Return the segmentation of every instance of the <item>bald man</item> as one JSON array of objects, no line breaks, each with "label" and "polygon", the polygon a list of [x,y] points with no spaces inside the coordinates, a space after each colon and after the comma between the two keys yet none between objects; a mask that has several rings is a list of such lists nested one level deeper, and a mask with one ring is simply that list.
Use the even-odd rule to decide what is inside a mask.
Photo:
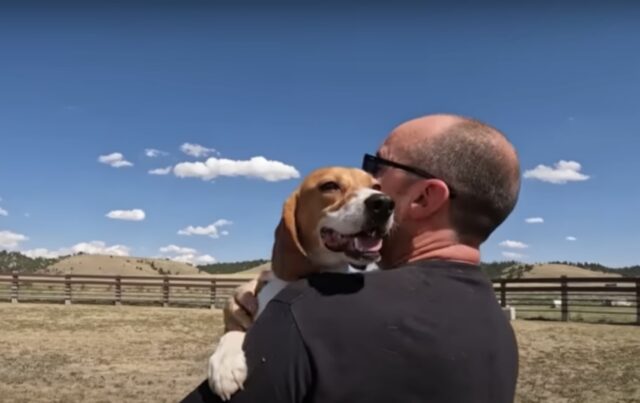
[{"label": "bald man", "polygon": [[[509,215],[517,203],[520,186],[520,170],[516,150],[498,130],[477,120],[453,115],[432,115],[408,121],[394,129],[374,155],[364,155],[363,168],[379,179],[383,190],[395,199],[397,228],[385,242],[379,271],[362,274],[318,274],[290,285],[273,300],[255,323],[251,324],[250,315],[255,309],[254,282],[239,289],[226,312],[226,321],[249,328],[245,344],[249,373],[244,389],[233,396],[231,402],[402,402],[513,403],[518,372],[517,343],[510,324],[497,303],[491,283],[480,271],[480,246]],[[219,401],[204,383],[183,402]]]}]

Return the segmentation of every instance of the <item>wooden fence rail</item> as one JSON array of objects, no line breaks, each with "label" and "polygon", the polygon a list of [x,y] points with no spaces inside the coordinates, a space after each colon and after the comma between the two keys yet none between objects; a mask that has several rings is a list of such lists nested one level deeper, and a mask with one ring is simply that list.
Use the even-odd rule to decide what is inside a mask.
[{"label": "wooden fence rail", "polygon": [[[9,275],[0,275],[0,301],[21,302],[34,302],[41,301],[71,303],[94,303],[156,305],[165,306],[198,306],[221,308],[232,290],[249,279],[234,277],[137,276],[93,275],[51,275],[20,274],[14,272]],[[640,277],[616,277],[570,278],[564,277],[557,278],[498,279],[493,281],[496,296],[502,306],[515,308],[518,318],[539,318],[543,319],[597,321],[634,323],[640,325]]]},{"label": "wooden fence rail", "polygon": [[130,304],[172,306],[204,306],[212,308],[221,308],[231,291],[249,279],[233,277],[142,276],[76,275],[20,274],[14,272],[9,275],[0,275],[0,301],[21,302],[62,302],[66,304],[79,303],[111,303],[115,305]]},{"label": "wooden fence rail", "polygon": [[493,281],[494,289],[502,307],[514,307],[518,318],[527,318],[552,319],[565,321],[569,320],[626,323],[634,323],[640,326],[640,277],[590,277],[570,278],[564,276],[557,278],[498,279]]}]

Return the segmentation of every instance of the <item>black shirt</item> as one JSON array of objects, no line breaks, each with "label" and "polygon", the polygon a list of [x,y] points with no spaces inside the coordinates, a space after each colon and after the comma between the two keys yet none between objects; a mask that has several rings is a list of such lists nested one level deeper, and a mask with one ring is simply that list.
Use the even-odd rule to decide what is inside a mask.
[{"label": "black shirt", "polygon": [[[275,297],[248,332],[245,345],[249,374],[243,390],[234,394],[230,402],[345,402],[352,403],[365,402],[500,403],[513,402],[518,372],[518,356],[516,340],[512,328],[497,302],[491,283],[478,267],[459,263],[429,260],[415,263],[391,270],[370,272],[365,274],[318,274],[291,284]],[[183,403],[221,401],[203,383],[186,398]]]}]

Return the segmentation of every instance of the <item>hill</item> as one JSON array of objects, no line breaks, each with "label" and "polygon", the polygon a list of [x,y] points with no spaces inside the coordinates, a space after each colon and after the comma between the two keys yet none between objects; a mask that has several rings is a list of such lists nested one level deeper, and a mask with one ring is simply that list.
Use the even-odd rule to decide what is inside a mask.
[{"label": "hill", "polygon": [[38,271],[39,273],[58,274],[78,274],[93,275],[97,274],[112,275],[134,276],[159,275],[188,275],[195,276],[205,274],[196,267],[187,264],[166,259],[155,259],[106,255],[97,255],[79,254],[62,259],[47,267]]},{"label": "hill", "polygon": [[[265,259],[217,263],[207,265],[195,266],[166,259],[156,259],[137,257],[128,257],[80,254],[50,259],[42,258],[31,258],[18,252],[0,251],[0,274],[8,274],[17,269],[20,273],[42,273],[61,274],[72,273],[95,274],[144,275],[204,275],[250,277],[263,270],[270,268],[270,262]],[[481,262],[481,269],[489,278],[556,277],[563,275],[575,277],[640,276],[640,266],[632,266],[620,268],[611,268],[597,263],[579,262],[553,262],[546,264],[525,264],[514,261],[500,261],[496,262]]]}]

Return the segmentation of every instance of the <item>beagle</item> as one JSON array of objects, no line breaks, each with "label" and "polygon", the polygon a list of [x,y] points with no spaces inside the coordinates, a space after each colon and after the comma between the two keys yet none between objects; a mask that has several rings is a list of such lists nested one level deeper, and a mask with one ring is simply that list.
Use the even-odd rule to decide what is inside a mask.
[{"label": "beagle", "polygon": [[[272,251],[270,278],[258,292],[258,310],[256,317],[263,311],[269,301],[291,282],[305,277],[316,272],[348,272],[353,269],[362,270],[379,260],[383,237],[387,235],[393,225],[394,202],[391,198],[380,191],[380,186],[374,178],[366,172],[355,168],[329,167],[316,170],[307,176],[285,202],[282,212],[282,217],[275,231],[275,240]],[[245,333],[239,330],[227,329],[210,359],[208,367],[208,381],[211,389],[224,400],[230,399],[231,395],[241,388],[247,376],[247,370],[244,353],[242,349]]]}]

